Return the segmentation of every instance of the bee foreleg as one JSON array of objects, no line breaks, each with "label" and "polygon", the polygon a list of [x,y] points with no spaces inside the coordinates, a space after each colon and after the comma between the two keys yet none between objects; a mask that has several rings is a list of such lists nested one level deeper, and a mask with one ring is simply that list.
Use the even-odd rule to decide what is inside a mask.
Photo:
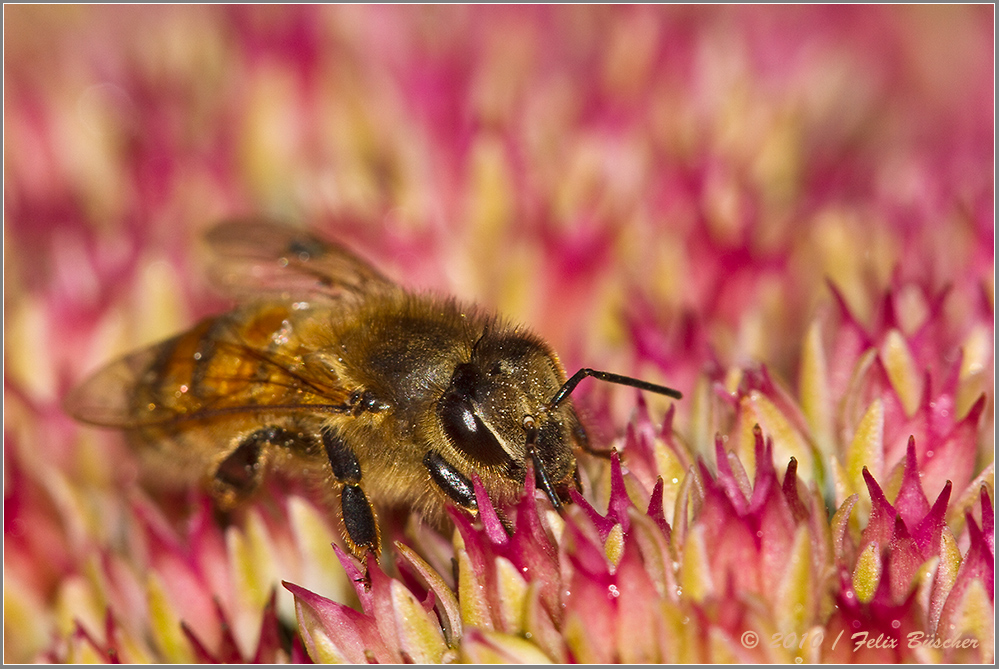
[{"label": "bee foreleg", "polygon": [[433,481],[442,490],[456,503],[468,509],[476,509],[477,507],[473,484],[454,467],[450,464],[437,452],[431,451],[424,458],[423,463],[428,470]]},{"label": "bee foreleg", "polygon": [[375,513],[363,490],[360,485],[362,477],[360,465],[354,453],[334,428],[326,427],[321,430],[321,436],[326,453],[331,465],[335,481],[340,484],[341,514],[348,546],[356,556],[362,557],[369,550],[377,556],[380,550],[380,537]]}]

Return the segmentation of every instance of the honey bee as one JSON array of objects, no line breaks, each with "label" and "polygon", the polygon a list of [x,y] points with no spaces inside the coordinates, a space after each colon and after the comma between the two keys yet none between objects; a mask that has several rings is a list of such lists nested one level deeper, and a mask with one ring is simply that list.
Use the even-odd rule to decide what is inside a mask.
[{"label": "honey bee", "polygon": [[270,469],[315,481],[329,491],[332,507],[338,506],[345,544],[355,556],[379,555],[381,540],[375,507],[415,509],[430,523],[442,523],[448,503],[476,513],[475,474],[495,505],[511,503],[522,493],[529,460],[538,485],[556,509],[569,500],[569,488],[578,485],[576,452],[588,448],[587,435],[568,395],[586,375],[678,398],[679,391],[623,376],[583,368],[569,380],[553,349],[537,335],[478,308],[451,299],[406,291],[342,246],[292,228],[264,221],[234,221],[218,225],[207,236],[221,281],[242,297],[233,311],[202,320],[189,331],[118,360],[97,372],[67,397],[66,410],[83,423],[126,430],[130,442],[143,451],[157,454],[176,472],[202,480],[222,508],[231,508],[254,492]]}]

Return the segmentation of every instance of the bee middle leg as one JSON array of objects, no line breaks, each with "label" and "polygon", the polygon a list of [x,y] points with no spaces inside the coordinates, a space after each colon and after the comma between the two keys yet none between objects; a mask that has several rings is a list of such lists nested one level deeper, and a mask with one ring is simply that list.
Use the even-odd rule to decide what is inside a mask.
[{"label": "bee middle leg", "polygon": [[264,448],[269,445],[285,448],[297,446],[308,439],[299,433],[290,431],[283,428],[271,426],[259,429],[244,437],[233,451],[222,460],[215,469],[211,487],[214,495],[224,509],[230,509],[242,500],[250,496],[258,487],[263,477],[263,458]]},{"label": "bee middle leg", "polygon": [[335,481],[340,484],[341,514],[348,546],[355,556],[362,558],[366,552],[371,552],[377,557],[380,550],[380,533],[374,511],[361,486],[362,472],[354,452],[334,428],[326,427],[320,432],[324,448],[331,465]]}]

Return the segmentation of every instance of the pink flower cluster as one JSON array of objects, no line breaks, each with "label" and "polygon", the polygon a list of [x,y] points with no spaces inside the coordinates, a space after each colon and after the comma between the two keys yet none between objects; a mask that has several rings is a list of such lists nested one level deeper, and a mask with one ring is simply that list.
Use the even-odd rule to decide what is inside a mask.
[{"label": "pink flower cluster", "polygon": [[[594,662],[994,662],[994,8],[989,6],[647,7],[643,6],[459,7],[49,7],[5,6],[4,650],[7,661],[353,661]],[[592,366],[663,382],[685,393],[676,404],[587,381],[573,396],[601,456],[580,454],[581,491],[560,515],[535,493],[531,474],[519,504],[496,509],[477,483],[478,516],[453,512],[450,537],[403,513],[392,518],[381,563],[359,564],[339,550],[334,516],[295,481],[272,480],[256,501],[223,517],[201,492],[157,488],[118,435],[75,426],[60,408],[62,397],[92,368],[228,308],[202,281],[201,235],[217,219],[250,212],[298,220],[345,242],[408,287],[452,293],[526,323],[552,343],[567,367]]]}]

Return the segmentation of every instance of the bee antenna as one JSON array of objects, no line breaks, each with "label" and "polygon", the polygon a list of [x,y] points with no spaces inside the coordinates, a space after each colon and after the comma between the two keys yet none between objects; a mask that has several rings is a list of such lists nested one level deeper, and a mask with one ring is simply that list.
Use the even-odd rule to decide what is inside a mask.
[{"label": "bee antenna", "polygon": [[583,367],[564,383],[549,403],[547,408],[552,411],[567,398],[583,378],[590,376],[608,382],[631,387],[679,399],[683,398],[682,393],[677,390],[630,377]]}]

